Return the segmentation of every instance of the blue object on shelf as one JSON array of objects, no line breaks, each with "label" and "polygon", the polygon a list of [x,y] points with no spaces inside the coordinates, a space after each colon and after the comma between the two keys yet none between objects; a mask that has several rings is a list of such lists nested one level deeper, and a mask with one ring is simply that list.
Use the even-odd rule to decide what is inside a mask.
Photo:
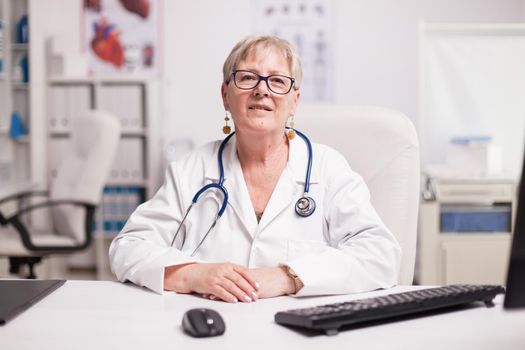
[{"label": "blue object on shelf", "polygon": [[17,24],[16,33],[17,42],[20,43],[29,43],[29,37],[28,16],[26,15],[22,15]]},{"label": "blue object on shelf", "polygon": [[11,121],[9,133],[11,138],[15,140],[27,134],[27,132],[19,113],[15,111],[15,112],[12,113],[11,117]]},{"label": "blue object on shelf", "polygon": [[21,68],[22,74],[22,82],[27,83],[29,82],[29,61],[27,55],[24,55],[20,61],[19,64]]},{"label": "blue object on shelf", "polygon": [[442,209],[440,216],[440,231],[444,233],[495,232],[510,232],[511,228],[511,211],[510,206],[502,206],[504,207],[482,208],[472,208],[468,209],[460,208],[450,208]]},{"label": "blue object on shelf", "polygon": [[105,235],[106,234],[111,234],[113,230],[113,224],[110,220],[105,220],[103,223],[103,227]]},{"label": "blue object on shelf", "polygon": [[472,143],[482,143],[486,144],[491,142],[492,141],[492,137],[487,135],[481,135],[479,136],[471,136],[455,137],[451,138],[450,142],[453,144],[460,145],[468,145]]}]

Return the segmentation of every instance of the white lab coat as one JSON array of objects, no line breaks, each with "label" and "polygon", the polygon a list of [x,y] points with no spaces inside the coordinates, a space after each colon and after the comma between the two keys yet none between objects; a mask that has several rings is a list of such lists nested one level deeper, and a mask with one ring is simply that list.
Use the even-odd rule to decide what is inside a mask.
[{"label": "white lab coat", "polygon": [[[195,255],[190,256],[210,226],[223,200],[221,192],[215,189],[205,192],[188,216],[174,246],[169,245],[195,193],[203,186],[219,179],[217,156],[220,141],[212,142],[194,151],[168,168],[164,184],[152,199],[139,206],[131,216],[120,234],[115,238],[110,247],[111,268],[120,281],[128,280],[162,294],[164,267],[192,262],[232,262],[251,268],[255,267],[287,265],[295,271],[305,285],[296,295],[344,294],[390,287],[397,282],[401,253],[399,244],[380,219],[370,203],[368,189],[362,178],[352,170],[343,156],[327,146],[313,143],[313,164],[310,181],[310,196],[316,200],[317,208],[311,216],[304,218],[295,214],[295,202],[303,195],[308,156],[306,144],[299,136],[290,142],[289,159],[258,225],[237,155],[234,135],[225,148],[223,154],[225,177],[224,185],[229,193],[228,205],[223,215]],[[184,246],[180,249],[185,232],[186,238]]]}]

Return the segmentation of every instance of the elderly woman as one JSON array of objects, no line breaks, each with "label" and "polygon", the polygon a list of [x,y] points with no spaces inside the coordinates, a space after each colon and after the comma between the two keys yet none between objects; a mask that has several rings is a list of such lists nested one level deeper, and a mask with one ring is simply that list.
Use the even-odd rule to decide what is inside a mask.
[{"label": "elderly woman", "polygon": [[228,111],[236,130],[224,140],[210,143],[190,153],[168,168],[164,185],[152,199],[138,207],[110,247],[111,266],[120,281],[128,280],[161,293],[165,290],[180,293],[196,293],[210,298],[231,302],[250,302],[258,299],[290,294],[301,296],[310,295],[353,293],[389,287],[396,283],[400,260],[400,246],[370,204],[368,190],[362,178],[352,170],[343,156],[329,147],[312,143],[298,131],[285,128],[289,119],[293,120],[300,96],[301,66],[298,56],[287,41],[269,35],[245,38],[235,46],[224,63],[221,93],[226,114],[224,132],[230,133]]}]

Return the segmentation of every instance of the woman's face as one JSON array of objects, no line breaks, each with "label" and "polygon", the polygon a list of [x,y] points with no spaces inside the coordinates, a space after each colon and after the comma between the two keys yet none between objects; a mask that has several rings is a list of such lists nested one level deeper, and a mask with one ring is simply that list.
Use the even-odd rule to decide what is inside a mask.
[{"label": "woman's face", "polygon": [[[223,83],[221,90],[225,109],[231,113],[237,132],[257,136],[273,133],[284,133],[284,128],[287,118],[295,113],[300,93],[292,88],[288,94],[284,95],[276,94],[269,90],[265,81],[261,81],[253,90],[244,90],[237,88],[232,78],[228,84]],[[240,70],[248,70],[264,76],[275,74],[291,76],[287,61],[282,53],[277,48],[269,48],[265,50],[252,50],[245,60],[241,61],[235,69]]]}]

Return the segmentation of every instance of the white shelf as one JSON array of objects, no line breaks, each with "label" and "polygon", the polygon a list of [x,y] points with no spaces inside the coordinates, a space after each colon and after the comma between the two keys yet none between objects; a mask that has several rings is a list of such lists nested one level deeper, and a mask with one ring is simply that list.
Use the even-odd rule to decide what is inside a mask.
[{"label": "white shelf", "polygon": [[50,131],[49,134],[50,137],[69,137],[70,135],[70,131]]},{"label": "white shelf", "polygon": [[23,144],[29,144],[31,140],[30,136],[28,135],[24,135],[14,140],[16,143]]},{"label": "white shelf", "polygon": [[144,130],[130,131],[123,130],[121,134],[122,137],[143,137],[147,136],[147,132],[144,128]]},{"label": "white shelf", "polygon": [[11,50],[16,51],[28,51],[29,49],[29,44],[27,43],[12,43],[11,46]]},{"label": "white shelf", "polygon": [[115,238],[118,234],[116,233],[108,233],[96,232],[93,237],[96,239],[111,239],[111,240]]},{"label": "white shelf", "polygon": [[30,87],[29,83],[19,82],[13,82],[12,84],[12,88],[15,90],[29,90],[30,88]]},{"label": "white shelf", "polygon": [[93,84],[116,83],[147,83],[155,80],[151,78],[133,77],[110,77],[112,76],[104,77],[84,77],[80,76],[76,77],[50,76],[49,76],[47,81],[51,84]]},{"label": "white shelf", "polygon": [[480,232],[458,233],[447,233],[439,232],[439,239],[442,241],[462,241],[466,240],[487,241],[505,239],[509,239],[512,233],[508,232]]},{"label": "white shelf", "polygon": [[113,181],[109,180],[106,184],[106,186],[117,187],[144,187],[144,189],[147,185],[147,181],[145,180],[138,180],[140,181],[135,180],[131,180],[127,181],[123,180]]},{"label": "white shelf", "polygon": [[[28,135],[23,135],[18,138],[13,140],[15,143],[22,144],[29,144],[30,142],[30,136]],[[10,133],[8,128],[1,128],[0,131],[0,135],[10,136]]]},{"label": "white shelf", "polygon": [[[123,130],[121,133],[121,137],[127,138],[138,137],[146,137],[147,133],[145,129],[141,130],[133,131],[129,131]],[[50,137],[69,137],[71,133],[68,129],[63,131],[50,131],[49,134]]]}]

